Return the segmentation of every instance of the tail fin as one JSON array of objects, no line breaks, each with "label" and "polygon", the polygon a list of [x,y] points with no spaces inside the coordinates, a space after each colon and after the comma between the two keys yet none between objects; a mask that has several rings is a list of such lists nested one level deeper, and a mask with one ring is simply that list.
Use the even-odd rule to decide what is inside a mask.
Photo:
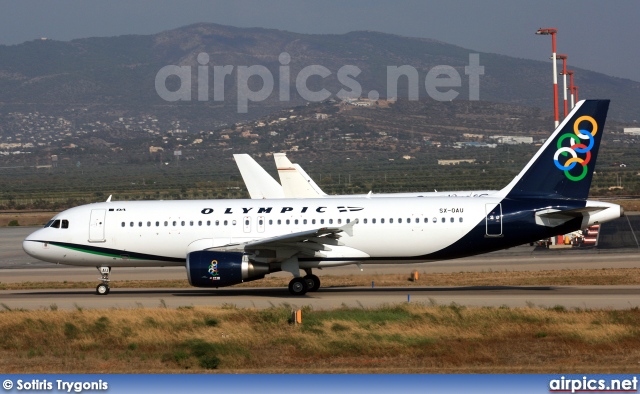
[{"label": "tail fin", "polygon": [[270,175],[250,156],[246,154],[234,154],[234,157],[246,186],[252,199],[281,198],[285,198],[283,189],[279,183]]},{"label": "tail fin", "polygon": [[497,194],[507,197],[521,197],[550,196],[558,198],[581,199],[587,199],[589,191],[609,106],[609,100],[581,100],[519,174],[502,190]]},{"label": "tail fin", "polygon": [[288,198],[318,198],[326,195],[299,165],[290,163],[292,162],[287,158],[285,153],[274,153],[274,157],[285,196]]}]

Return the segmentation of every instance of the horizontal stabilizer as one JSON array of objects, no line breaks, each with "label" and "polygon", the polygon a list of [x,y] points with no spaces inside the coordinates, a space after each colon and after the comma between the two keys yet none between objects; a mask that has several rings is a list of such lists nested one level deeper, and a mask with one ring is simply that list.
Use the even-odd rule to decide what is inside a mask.
[{"label": "horizontal stabilizer", "polygon": [[570,220],[577,218],[583,218],[595,213],[600,212],[608,208],[608,207],[589,206],[585,207],[567,210],[561,210],[549,209],[536,212],[535,217],[536,224],[549,227],[556,227],[565,223]]}]

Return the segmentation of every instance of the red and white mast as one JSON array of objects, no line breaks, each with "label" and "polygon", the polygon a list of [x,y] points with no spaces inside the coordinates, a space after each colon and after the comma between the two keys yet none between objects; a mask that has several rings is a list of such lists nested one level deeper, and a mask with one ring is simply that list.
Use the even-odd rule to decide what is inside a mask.
[{"label": "red and white mast", "polygon": [[557,128],[559,124],[558,94],[557,87],[557,75],[556,52],[556,40],[557,28],[540,28],[535,34],[542,35],[552,35],[552,53],[553,75],[553,86],[554,108],[554,113],[555,127]]}]

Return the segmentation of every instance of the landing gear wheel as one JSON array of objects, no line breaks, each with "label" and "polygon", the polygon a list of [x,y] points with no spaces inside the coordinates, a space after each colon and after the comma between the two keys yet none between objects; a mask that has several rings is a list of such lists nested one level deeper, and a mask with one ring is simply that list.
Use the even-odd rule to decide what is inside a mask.
[{"label": "landing gear wheel", "polygon": [[110,283],[109,275],[112,267],[104,266],[95,267],[100,271],[101,275],[100,281],[103,282],[96,287],[96,295],[106,295],[110,292],[109,281]]},{"label": "landing gear wheel", "polygon": [[289,292],[293,295],[299,296],[304,295],[308,291],[307,282],[304,278],[294,278],[290,281],[289,286]]},{"label": "landing gear wheel", "polygon": [[311,274],[310,275],[306,275],[303,279],[305,279],[307,286],[309,292],[313,292],[317,291],[320,287],[320,280],[318,276]]},{"label": "landing gear wheel", "polygon": [[99,295],[106,295],[109,293],[110,289],[108,285],[104,284],[99,284],[96,288],[96,294]]}]

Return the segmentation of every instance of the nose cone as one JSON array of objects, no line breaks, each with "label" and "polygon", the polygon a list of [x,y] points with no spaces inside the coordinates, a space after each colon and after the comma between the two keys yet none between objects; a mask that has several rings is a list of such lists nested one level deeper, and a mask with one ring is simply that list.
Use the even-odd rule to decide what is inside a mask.
[{"label": "nose cone", "polygon": [[39,237],[39,233],[41,233],[42,229],[36,231],[23,240],[22,246],[24,251],[30,256],[42,260],[43,253],[48,248],[48,244]]}]

